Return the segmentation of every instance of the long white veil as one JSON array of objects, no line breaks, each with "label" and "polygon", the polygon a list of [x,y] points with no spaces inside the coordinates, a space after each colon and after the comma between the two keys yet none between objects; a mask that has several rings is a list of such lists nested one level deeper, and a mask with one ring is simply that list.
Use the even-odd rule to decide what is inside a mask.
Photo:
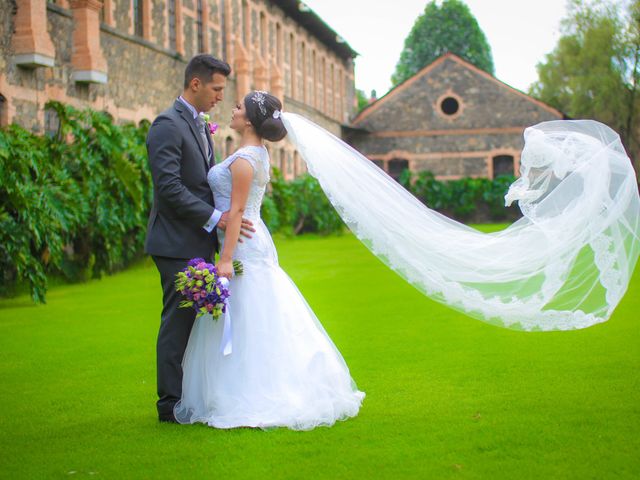
[{"label": "long white veil", "polygon": [[486,322],[518,330],[563,330],[584,328],[607,320],[625,293],[640,251],[640,204],[635,173],[617,134],[606,126],[594,121],[558,121],[544,122],[525,130],[525,146],[521,158],[521,176],[510,188],[505,198],[508,203],[517,200],[524,216],[505,230],[494,233],[483,233],[452,220],[428,208],[361,154],[327,131],[301,116],[286,112],[282,117],[290,138],[333,205],[354,234],[379,258],[414,286],[431,298]]}]

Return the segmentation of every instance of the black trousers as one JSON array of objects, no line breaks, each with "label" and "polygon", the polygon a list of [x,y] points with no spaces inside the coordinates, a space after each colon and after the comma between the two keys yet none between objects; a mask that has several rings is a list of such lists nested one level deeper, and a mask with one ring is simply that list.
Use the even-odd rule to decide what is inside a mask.
[{"label": "black trousers", "polygon": [[180,259],[164,257],[152,256],[160,275],[163,294],[163,305],[160,328],[157,340],[157,389],[158,395],[157,408],[159,416],[165,416],[172,415],[175,403],[180,399],[182,391],[182,362],[191,330],[195,320],[196,312],[192,309],[179,307],[182,296],[175,288],[176,273],[185,268],[189,259]]}]

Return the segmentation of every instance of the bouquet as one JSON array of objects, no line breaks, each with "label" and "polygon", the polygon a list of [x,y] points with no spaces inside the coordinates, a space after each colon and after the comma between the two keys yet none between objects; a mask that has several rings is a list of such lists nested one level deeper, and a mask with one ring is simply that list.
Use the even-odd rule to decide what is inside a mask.
[{"label": "bouquet", "polygon": [[[210,313],[216,321],[227,310],[227,301],[229,297],[228,280],[224,277],[220,277],[215,266],[201,258],[194,258],[189,261],[186,268],[176,274],[175,289],[184,296],[185,300],[181,301],[179,305],[182,308],[193,308],[197,313],[197,317]],[[234,260],[233,265],[236,276],[242,274],[242,263]]]}]

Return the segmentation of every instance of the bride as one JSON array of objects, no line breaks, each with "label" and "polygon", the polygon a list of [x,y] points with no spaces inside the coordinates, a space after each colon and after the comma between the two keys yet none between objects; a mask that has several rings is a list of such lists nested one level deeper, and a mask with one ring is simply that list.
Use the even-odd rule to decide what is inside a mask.
[{"label": "bride", "polygon": [[[226,356],[221,347],[224,321],[214,322],[209,314],[197,318],[193,327],[183,361],[183,395],[174,408],[174,414],[179,423],[204,423],[215,428],[256,427],[286,427],[298,430],[307,430],[319,426],[328,426],[357,414],[365,394],[358,390],[341,355],[292,281],[279,266],[276,250],[268,230],[260,218],[261,204],[269,178],[270,160],[264,141],[280,141],[287,133],[280,116],[282,105],[277,98],[265,92],[251,92],[233,110],[231,127],[241,135],[241,148],[209,171],[208,178],[218,209],[230,211],[225,231],[217,231],[222,245],[217,268],[220,275],[230,279],[229,310],[232,328],[232,353]],[[257,230],[250,241],[238,242],[242,216],[253,222]],[[233,259],[243,263],[243,274],[233,277]]]}]

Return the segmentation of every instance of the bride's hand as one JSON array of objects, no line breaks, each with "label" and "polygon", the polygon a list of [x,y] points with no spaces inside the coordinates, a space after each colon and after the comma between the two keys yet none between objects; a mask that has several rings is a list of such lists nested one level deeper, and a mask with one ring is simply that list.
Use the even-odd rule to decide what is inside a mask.
[{"label": "bride's hand", "polygon": [[230,260],[219,260],[216,265],[216,269],[219,276],[229,279],[233,276],[234,271],[232,261]]}]

